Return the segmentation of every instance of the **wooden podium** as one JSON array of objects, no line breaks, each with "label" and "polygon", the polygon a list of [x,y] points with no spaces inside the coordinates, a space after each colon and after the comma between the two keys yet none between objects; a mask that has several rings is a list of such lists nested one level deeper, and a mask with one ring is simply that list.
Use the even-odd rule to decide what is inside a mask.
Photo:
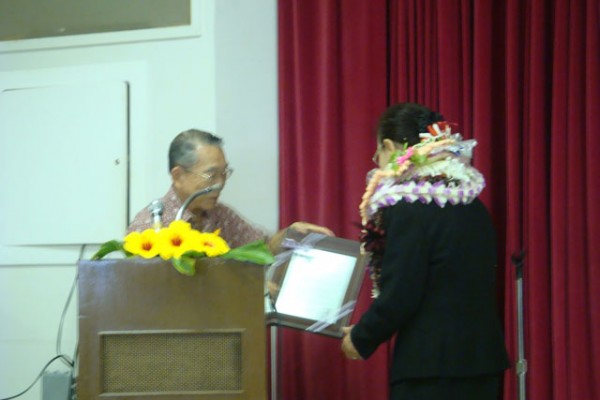
[{"label": "wooden podium", "polygon": [[264,266],[219,259],[203,259],[196,264],[196,276],[184,276],[177,272],[170,263],[159,259],[129,259],[120,260],[83,261],[79,263],[79,368],[77,386],[79,399],[87,400],[100,398],[123,399],[185,400],[190,399],[245,399],[258,400],[267,398],[266,333],[264,309]]}]

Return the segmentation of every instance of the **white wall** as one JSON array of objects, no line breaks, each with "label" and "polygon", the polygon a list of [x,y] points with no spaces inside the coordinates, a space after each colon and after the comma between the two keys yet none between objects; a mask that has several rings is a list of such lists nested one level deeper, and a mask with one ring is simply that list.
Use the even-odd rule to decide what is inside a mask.
[{"label": "white wall", "polygon": [[[278,212],[263,216],[265,210],[278,210],[278,150],[277,133],[278,129],[277,108],[277,33],[275,0],[230,0],[216,2],[217,25],[215,30],[217,67],[216,72],[216,117],[217,131],[224,137],[229,161],[235,171],[230,183],[237,191],[225,191],[223,197],[225,201],[234,204],[247,215],[272,230],[277,227]],[[239,190],[243,193],[244,203],[234,201],[240,195]],[[251,164],[256,168],[248,168]]]},{"label": "white wall", "polygon": [[[270,230],[276,230],[278,222],[277,139],[276,0],[201,0],[201,37],[158,41],[0,53],[0,74],[35,70],[77,68],[117,68],[121,65],[133,66],[128,73],[136,70],[137,96],[131,100],[136,108],[135,120],[138,137],[132,137],[131,197],[130,206],[132,214],[152,200],[165,192],[169,184],[166,154],[169,142],[179,131],[193,127],[212,131],[225,138],[225,149],[230,163],[236,170],[223,195],[223,200],[232,205],[250,220]],[[79,253],[79,247],[54,248],[50,246],[43,251],[63,253],[70,262],[46,266],[37,259],[12,265],[0,262],[0,398],[11,396],[26,388],[33,380],[47,361],[54,356],[59,319],[75,275],[75,263]],[[62,351],[72,356],[76,341],[76,302],[69,307],[64,327]],[[30,400],[41,399],[39,383],[20,399]],[[72,191],[77,189],[76,180],[86,178],[74,175]],[[54,363],[50,370],[64,369],[60,363]],[[1,185],[0,190],[11,190]]]}]

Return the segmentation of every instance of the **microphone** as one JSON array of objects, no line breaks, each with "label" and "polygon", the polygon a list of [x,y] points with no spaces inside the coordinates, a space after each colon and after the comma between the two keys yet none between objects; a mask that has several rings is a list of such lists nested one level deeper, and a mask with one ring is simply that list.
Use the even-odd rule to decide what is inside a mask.
[{"label": "microphone", "polygon": [[223,185],[221,184],[216,184],[200,190],[194,193],[187,198],[180,208],[176,215],[175,220],[181,220],[183,213],[194,199],[202,195],[204,195],[214,191],[222,189]]},{"label": "microphone", "polygon": [[149,204],[148,209],[152,217],[152,228],[157,231],[162,228],[162,222],[163,206],[162,202],[158,199],[156,199]]}]

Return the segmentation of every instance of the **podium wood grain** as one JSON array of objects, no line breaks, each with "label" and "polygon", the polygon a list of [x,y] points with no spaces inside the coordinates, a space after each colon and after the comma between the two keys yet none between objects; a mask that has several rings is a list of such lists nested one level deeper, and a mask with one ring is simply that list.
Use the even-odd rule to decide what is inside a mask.
[{"label": "podium wood grain", "polygon": [[262,266],[229,260],[207,259],[197,262],[195,276],[182,276],[169,263],[159,259],[129,259],[120,260],[83,261],[79,263],[79,335],[80,347],[78,381],[78,394],[80,399],[191,399],[266,399],[266,335],[264,311],[264,270]]}]

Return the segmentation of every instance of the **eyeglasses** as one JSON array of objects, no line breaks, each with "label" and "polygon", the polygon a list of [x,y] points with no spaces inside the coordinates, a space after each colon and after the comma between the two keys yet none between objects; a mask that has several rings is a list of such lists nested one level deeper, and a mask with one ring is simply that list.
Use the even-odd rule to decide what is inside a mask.
[{"label": "eyeglasses", "polygon": [[214,182],[219,175],[224,179],[222,180],[227,180],[233,173],[233,169],[229,167],[228,166],[225,170],[219,173],[217,172],[213,172],[197,173],[193,171],[185,170],[189,173],[199,177],[210,183]]},{"label": "eyeglasses", "polygon": [[379,147],[378,147],[372,158],[373,163],[378,167],[379,167],[379,154],[380,150]]}]

